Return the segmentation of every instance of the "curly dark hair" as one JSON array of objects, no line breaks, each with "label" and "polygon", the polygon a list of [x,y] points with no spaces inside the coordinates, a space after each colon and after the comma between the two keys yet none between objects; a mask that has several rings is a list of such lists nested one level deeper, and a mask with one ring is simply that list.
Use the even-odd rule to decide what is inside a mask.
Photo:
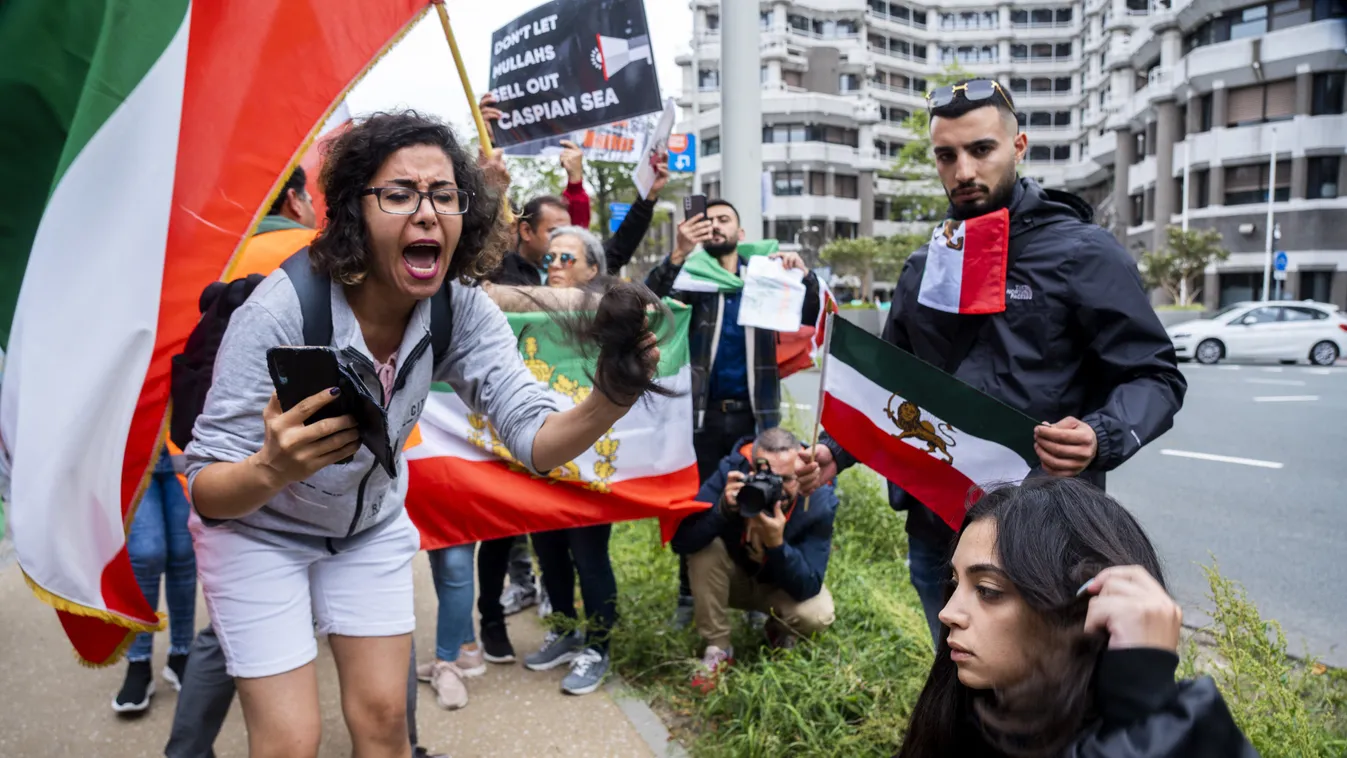
[{"label": "curly dark hair", "polygon": [[369,271],[367,230],[363,214],[362,194],[386,159],[401,148],[429,144],[440,147],[452,163],[457,186],[471,193],[468,209],[463,216],[463,229],[447,273],[447,279],[457,278],[467,285],[479,281],[498,267],[509,240],[508,230],[502,222],[500,194],[489,186],[475,160],[448,125],[412,110],[393,113],[376,113],[364,118],[332,142],[325,152],[320,181],[327,203],[327,224],[310,246],[310,256],[316,269],[347,285],[359,284]]}]

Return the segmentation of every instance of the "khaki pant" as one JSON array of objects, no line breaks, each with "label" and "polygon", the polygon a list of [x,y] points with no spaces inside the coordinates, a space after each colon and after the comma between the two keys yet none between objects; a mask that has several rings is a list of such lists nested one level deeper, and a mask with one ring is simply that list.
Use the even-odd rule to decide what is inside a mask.
[{"label": "khaki pant", "polygon": [[775,617],[796,633],[806,636],[827,628],[835,619],[833,599],[825,585],[816,596],[798,602],[786,592],[772,585],[758,582],[733,560],[721,538],[716,538],[704,549],[687,557],[688,570],[694,604],[694,617],[697,630],[707,643],[726,650],[730,644],[731,628],[729,618],[729,608],[764,612]]}]

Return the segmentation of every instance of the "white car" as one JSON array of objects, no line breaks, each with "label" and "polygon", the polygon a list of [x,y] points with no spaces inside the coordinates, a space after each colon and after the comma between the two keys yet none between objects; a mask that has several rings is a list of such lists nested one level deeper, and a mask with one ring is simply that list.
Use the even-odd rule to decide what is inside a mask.
[{"label": "white car", "polygon": [[1308,361],[1321,366],[1333,365],[1347,350],[1347,318],[1333,305],[1310,301],[1239,302],[1208,316],[1170,326],[1166,329],[1180,360],[1194,359],[1203,364],[1214,364],[1223,359],[1242,360],[1276,360],[1286,362]]}]

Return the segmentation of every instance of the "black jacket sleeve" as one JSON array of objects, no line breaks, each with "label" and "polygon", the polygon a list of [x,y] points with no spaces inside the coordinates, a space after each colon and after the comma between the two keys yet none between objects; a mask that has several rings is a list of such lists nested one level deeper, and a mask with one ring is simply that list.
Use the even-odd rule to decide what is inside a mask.
[{"label": "black jacket sleeve", "polygon": [[653,217],[655,202],[643,199],[639,199],[634,202],[613,236],[604,243],[607,274],[615,276],[619,270],[629,262],[647,233]]},{"label": "black jacket sleeve", "polygon": [[1179,656],[1167,650],[1136,648],[1104,651],[1096,673],[1095,700],[1101,719],[1077,740],[1065,754],[1065,758],[1257,758],[1258,754],[1239,729],[1211,678],[1177,682],[1173,679]]},{"label": "black jacket sleeve", "polygon": [[806,289],[804,301],[801,314],[802,324],[806,326],[812,326],[817,323],[821,307],[819,285],[816,273],[810,272],[804,278],[803,283]]},{"label": "black jacket sleeve", "polygon": [[681,264],[673,264],[670,256],[666,256],[647,276],[646,285],[656,296],[661,298],[670,296],[673,292],[673,284],[682,268]]},{"label": "black jacket sleeve", "polygon": [[1178,367],[1173,345],[1151,305],[1132,260],[1115,238],[1100,227],[1093,227],[1080,239],[1070,260],[1067,280],[1072,282],[1073,312],[1076,324],[1087,341],[1092,383],[1107,390],[1101,407],[1081,419],[1095,430],[1098,449],[1091,469],[1111,471],[1171,427],[1185,395],[1187,384]]},{"label": "black jacket sleeve", "polygon": [[698,552],[707,547],[716,537],[721,535],[729,525],[725,515],[719,505],[720,500],[728,480],[729,464],[723,459],[719,468],[702,486],[696,498],[698,502],[707,503],[710,507],[701,512],[687,516],[683,519],[670,542],[671,547],[675,553],[682,555],[690,555]]}]

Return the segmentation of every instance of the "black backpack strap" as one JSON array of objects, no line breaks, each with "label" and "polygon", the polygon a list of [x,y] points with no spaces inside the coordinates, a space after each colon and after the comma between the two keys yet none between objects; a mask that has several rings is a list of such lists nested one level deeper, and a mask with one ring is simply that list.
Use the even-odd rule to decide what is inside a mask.
[{"label": "black backpack strap", "polygon": [[431,339],[434,362],[436,366],[447,357],[453,333],[452,294],[450,280],[446,279],[441,288],[430,300]]},{"label": "black backpack strap", "polygon": [[324,347],[331,345],[333,333],[331,305],[331,284],[328,276],[313,269],[309,256],[309,249],[307,246],[287,258],[280,267],[288,276],[296,292],[301,308],[305,344],[309,346]]}]

